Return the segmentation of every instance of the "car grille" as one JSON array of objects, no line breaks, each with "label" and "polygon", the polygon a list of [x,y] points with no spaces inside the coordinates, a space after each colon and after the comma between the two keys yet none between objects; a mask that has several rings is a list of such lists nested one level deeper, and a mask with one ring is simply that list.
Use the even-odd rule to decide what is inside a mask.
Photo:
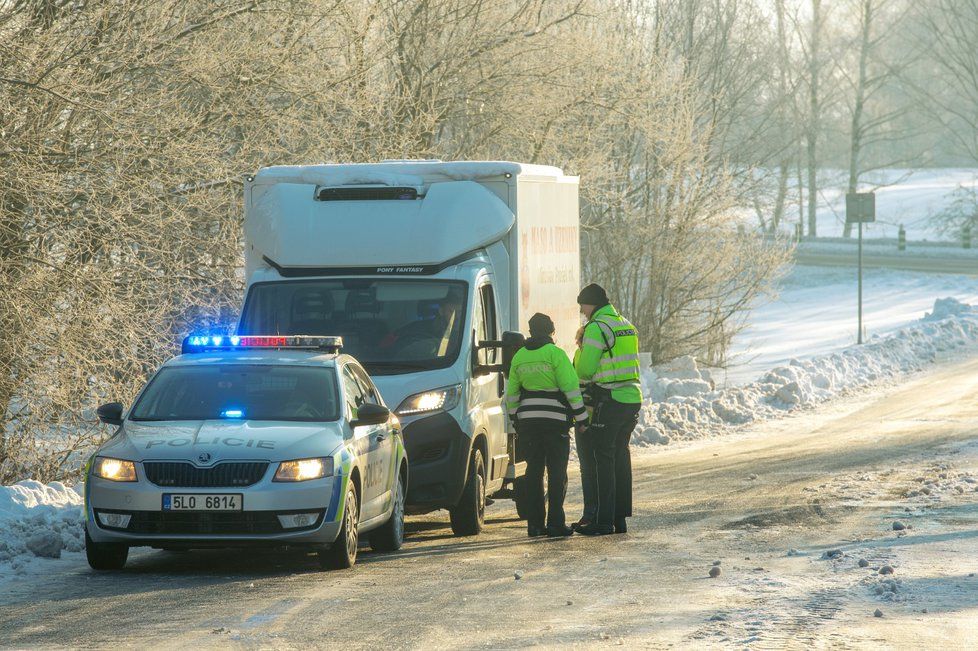
[{"label": "car grille", "polygon": [[323,514],[321,511],[315,522],[307,527],[283,529],[276,513],[272,511],[199,512],[137,511],[131,511],[132,517],[128,527],[117,530],[132,534],[163,535],[234,535],[292,533],[315,528],[321,523]]},{"label": "car grille", "polygon": [[202,488],[241,487],[253,485],[262,479],[269,465],[267,462],[224,462],[209,468],[200,468],[186,462],[144,462],[143,466],[148,480],[154,484],[165,487],[189,487]]}]

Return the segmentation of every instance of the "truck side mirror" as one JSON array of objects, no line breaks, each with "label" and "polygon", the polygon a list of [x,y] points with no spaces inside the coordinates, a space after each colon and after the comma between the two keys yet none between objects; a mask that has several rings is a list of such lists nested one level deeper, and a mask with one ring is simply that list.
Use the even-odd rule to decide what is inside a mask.
[{"label": "truck side mirror", "polygon": [[[475,344],[472,351],[473,376],[477,377],[495,372],[508,374],[510,369],[512,360],[516,353],[525,343],[525,337],[519,332],[508,331],[503,333],[501,340],[482,341]],[[479,363],[479,350],[488,348],[502,348],[502,364],[483,365]]]},{"label": "truck side mirror", "polygon": [[504,373],[509,374],[511,367],[513,358],[518,350],[525,345],[525,338],[522,333],[513,331],[507,331],[502,334],[502,367]]},{"label": "truck side mirror", "polygon": [[118,402],[112,402],[101,405],[97,408],[96,413],[99,420],[103,423],[110,425],[122,425],[123,404]]}]

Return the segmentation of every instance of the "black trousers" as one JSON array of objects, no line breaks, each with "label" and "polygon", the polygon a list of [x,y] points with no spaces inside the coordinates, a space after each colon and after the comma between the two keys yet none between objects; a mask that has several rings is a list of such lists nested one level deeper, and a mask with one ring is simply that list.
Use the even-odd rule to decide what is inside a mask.
[{"label": "black trousers", "polygon": [[[525,479],[527,488],[528,508],[527,527],[536,528],[566,526],[565,515],[563,507],[567,489],[567,469],[569,457],[569,439],[568,426],[557,423],[535,424],[531,422],[521,426],[519,435],[524,440],[527,465]],[[543,481],[544,468],[548,475],[547,498],[545,503]]]},{"label": "black trousers", "polygon": [[580,470],[583,499],[583,512],[580,521],[595,522],[597,517],[598,503],[596,464],[595,453],[592,436],[585,431],[583,434],[575,433],[575,443],[577,451]]},{"label": "black trousers", "polygon": [[597,500],[597,514],[596,521],[599,526],[613,526],[614,522],[632,516],[632,477],[629,445],[632,433],[637,424],[640,404],[619,403],[613,400],[605,400],[595,408],[590,425],[583,436],[590,438],[594,453]]}]

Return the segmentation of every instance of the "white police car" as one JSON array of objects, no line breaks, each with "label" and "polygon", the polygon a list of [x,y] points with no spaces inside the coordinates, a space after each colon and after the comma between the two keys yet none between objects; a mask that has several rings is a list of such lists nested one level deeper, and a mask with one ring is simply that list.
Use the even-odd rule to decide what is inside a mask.
[{"label": "white police car", "polygon": [[167,362],[145,386],[126,414],[120,402],[100,406],[97,414],[103,422],[121,427],[92,457],[86,475],[86,548],[89,564],[96,569],[119,569],[126,563],[129,547],[146,546],[181,549],[246,545],[307,546],[317,549],[323,567],[347,568],[355,564],[359,534],[367,533],[374,550],[392,551],[401,547],[408,466],[398,421],[388,410],[370,378],[353,357],[341,354],[342,341],[338,337],[272,336],[196,336],[185,339],[182,355]]}]

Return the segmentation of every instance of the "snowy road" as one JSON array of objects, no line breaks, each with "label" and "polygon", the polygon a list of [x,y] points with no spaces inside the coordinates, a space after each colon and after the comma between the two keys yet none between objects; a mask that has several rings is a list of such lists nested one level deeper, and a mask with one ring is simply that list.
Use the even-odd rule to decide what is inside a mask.
[{"label": "snowy road", "polygon": [[[863,255],[863,268],[883,268],[901,270],[955,274],[978,275],[978,264],[973,258],[948,256],[944,257],[931,257],[894,254],[888,255],[870,252]],[[796,264],[813,266],[852,267],[857,264],[858,255],[855,251],[817,252],[797,250],[794,257]]]},{"label": "snowy road", "polygon": [[[319,573],[311,558],[239,552],[137,553],[124,573],[96,574],[77,564],[26,584],[12,583],[0,598],[0,646],[304,647],[308,646],[442,648],[546,646],[706,647],[806,647],[814,640],[827,647],[899,646],[963,648],[978,634],[978,629],[978,406],[978,359],[938,367],[897,387],[830,403],[816,411],[760,425],[735,436],[662,449],[636,457],[636,516],[630,534],[594,539],[528,540],[506,501],[490,507],[488,531],[479,538],[453,539],[443,515],[412,519],[410,539],[402,553],[386,556],[365,553],[354,572]],[[572,482],[570,512],[576,515],[578,487]],[[717,559],[723,572],[717,579],[706,576]],[[911,527],[895,532],[895,519]],[[895,574],[878,573],[888,565]]]}]

